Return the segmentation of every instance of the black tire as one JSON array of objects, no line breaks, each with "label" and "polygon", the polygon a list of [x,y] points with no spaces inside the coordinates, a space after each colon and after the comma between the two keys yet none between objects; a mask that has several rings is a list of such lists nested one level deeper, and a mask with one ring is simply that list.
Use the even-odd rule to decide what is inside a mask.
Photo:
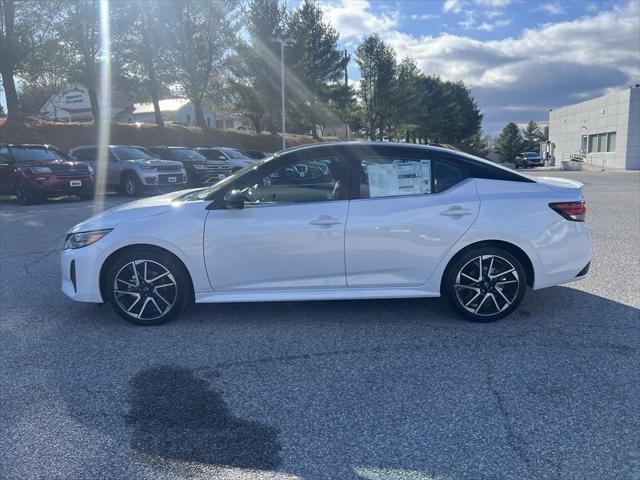
[{"label": "black tire", "polygon": [[[526,272],[518,258],[506,250],[493,247],[480,247],[465,253],[452,261],[446,269],[442,285],[442,294],[453,308],[466,319],[477,322],[492,322],[505,317],[514,311],[523,299],[527,285]],[[482,275],[479,268],[482,262]],[[507,272],[510,268],[514,268],[512,272]],[[491,272],[486,271],[491,267]],[[491,274],[492,279],[487,273]]]},{"label": "black tire", "polygon": [[121,181],[121,185],[120,189],[122,194],[131,197],[138,197],[141,193],[141,185],[136,175],[131,173],[123,175]]},{"label": "black tire", "polygon": [[18,202],[23,205],[30,205],[35,204],[42,201],[43,197],[37,194],[30,190],[23,180],[19,180],[16,185],[15,190]]},{"label": "black tire", "polygon": [[[154,326],[167,323],[193,302],[192,286],[189,274],[183,264],[172,255],[155,249],[141,247],[125,252],[113,262],[105,273],[103,284],[106,299],[123,319],[134,324],[146,326]],[[147,270],[146,280],[144,275],[145,262]],[[115,285],[119,285],[119,292],[115,291]],[[139,281],[136,286],[135,273]],[[174,286],[166,286],[173,282]],[[159,279],[154,279],[160,275]]]}]

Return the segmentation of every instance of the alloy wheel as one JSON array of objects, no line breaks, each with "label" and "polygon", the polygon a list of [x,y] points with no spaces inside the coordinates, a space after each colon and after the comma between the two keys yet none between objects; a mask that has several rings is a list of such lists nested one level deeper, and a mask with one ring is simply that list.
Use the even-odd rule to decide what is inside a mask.
[{"label": "alloy wheel", "polygon": [[127,195],[132,196],[136,195],[136,180],[131,176],[130,176],[125,179],[125,188]]},{"label": "alloy wheel", "polygon": [[142,321],[151,321],[159,319],[170,311],[176,303],[178,293],[176,280],[171,272],[161,264],[152,260],[135,260],[124,265],[115,276],[113,286],[114,298],[123,312],[135,319]]},{"label": "alloy wheel", "polygon": [[488,317],[499,314],[509,308],[517,298],[521,281],[517,271],[513,264],[504,258],[497,255],[480,255],[468,261],[457,273],[454,286],[456,297],[461,306],[471,314]]}]

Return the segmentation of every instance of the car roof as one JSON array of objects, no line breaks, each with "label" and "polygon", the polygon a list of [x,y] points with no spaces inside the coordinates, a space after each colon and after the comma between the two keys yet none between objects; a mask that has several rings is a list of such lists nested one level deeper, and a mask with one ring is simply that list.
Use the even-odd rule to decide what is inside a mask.
[{"label": "car roof", "polygon": [[9,148],[48,148],[46,149],[52,148],[57,150],[58,148],[56,146],[49,144],[24,144],[4,143],[0,143],[0,145],[5,146]]},{"label": "car roof", "polygon": [[292,152],[302,152],[310,150],[320,150],[324,149],[337,151],[362,150],[370,149],[377,154],[384,153],[385,149],[390,154],[392,152],[396,153],[403,150],[417,152],[415,151],[430,152],[445,156],[456,157],[495,169],[503,171],[515,176],[531,181],[530,177],[488,160],[460,151],[442,147],[429,145],[387,142],[361,141],[343,141],[339,142],[325,142],[292,147],[276,153],[281,155]]}]

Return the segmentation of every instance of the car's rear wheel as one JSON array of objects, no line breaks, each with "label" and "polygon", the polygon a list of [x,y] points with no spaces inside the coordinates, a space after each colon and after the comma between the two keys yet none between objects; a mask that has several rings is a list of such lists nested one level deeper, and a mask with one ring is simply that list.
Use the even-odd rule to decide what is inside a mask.
[{"label": "car's rear wheel", "polygon": [[171,255],[154,249],[141,248],[126,252],[110,265],[105,277],[104,286],[106,297],[118,314],[124,319],[135,324],[148,326],[164,324],[172,319],[191,303],[192,296],[189,275],[182,263]]},{"label": "car's rear wheel", "polygon": [[483,247],[468,252],[458,258],[447,268],[443,284],[443,294],[451,305],[467,319],[478,322],[489,322],[498,320],[508,315],[517,308],[523,297],[527,286],[526,273],[520,261],[508,251],[499,248]]},{"label": "car's rear wheel", "polygon": [[20,204],[25,205],[29,205],[37,203],[43,199],[43,197],[31,191],[28,187],[24,181],[20,180],[17,183],[15,188],[17,200]]}]

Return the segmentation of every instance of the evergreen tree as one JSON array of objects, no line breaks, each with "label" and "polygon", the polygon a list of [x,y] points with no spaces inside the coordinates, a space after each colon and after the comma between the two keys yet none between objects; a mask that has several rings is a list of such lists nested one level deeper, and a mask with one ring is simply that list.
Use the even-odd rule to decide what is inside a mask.
[{"label": "evergreen tree", "polygon": [[385,128],[392,119],[396,110],[395,106],[398,99],[394,96],[394,88],[396,80],[396,71],[397,65],[395,51],[381,39],[377,33],[365,38],[358,47],[356,53],[356,60],[361,72],[360,95],[365,107],[369,138],[374,139],[377,133],[378,139],[382,140]]},{"label": "evergreen tree", "polygon": [[212,100],[220,101],[224,99],[229,60],[233,52],[236,40],[237,25],[235,21],[238,0],[201,1],[197,0],[171,0],[163,12],[163,26],[166,36],[170,39],[167,53],[169,62],[174,68],[176,93],[189,99],[194,106],[196,126],[207,128],[204,113],[205,102]]},{"label": "evergreen tree", "polygon": [[339,36],[336,30],[324,21],[322,9],[311,0],[304,0],[292,14],[288,26],[288,35],[295,41],[295,45],[287,50],[290,59],[289,66],[292,74],[287,82],[292,93],[290,100],[304,129],[311,129],[313,136],[317,137],[316,127],[327,122],[338,123],[338,116],[328,107],[332,101],[337,101],[344,96],[346,87],[340,81],[343,77],[349,59],[343,55],[337,44]]},{"label": "evergreen tree", "polygon": [[237,61],[233,68],[233,76],[232,85],[236,108],[243,112],[250,117],[257,132],[261,132],[265,123],[267,128],[271,133],[275,133],[277,120],[279,112],[280,86],[280,54],[278,44],[272,42],[273,37],[284,37],[288,13],[284,6],[280,6],[278,0],[251,0],[244,11],[244,19],[249,37],[248,42],[240,42],[237,49]]},{"label": "evergreen tree", "polygon": [[517,154],[522,151],[523,145],[523,139],[520,130],[516,124],[510,121],[503,129],[496,143],[496,151],[501,157],[503,162],[512,162]]},{"label": "evergreen tree", "polygon": [[539,143],[544,141],[544,134],[535,121],[530,121],[527,126],[523,129],[522,133],[523,139],[523,150],[536,152],[539,151]]}]

